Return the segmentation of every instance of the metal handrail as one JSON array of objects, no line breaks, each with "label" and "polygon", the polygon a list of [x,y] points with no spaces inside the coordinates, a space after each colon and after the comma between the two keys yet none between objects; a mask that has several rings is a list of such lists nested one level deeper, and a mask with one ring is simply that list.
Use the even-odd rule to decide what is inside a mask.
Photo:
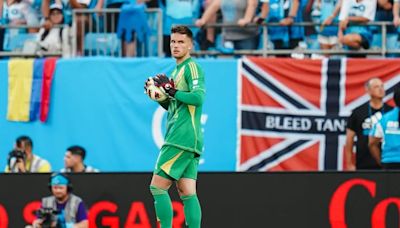
[{"label": "metal handrail", "polygon": [[[64,54],[60,51],[61,52],[52,52],[40,50],[39,50],[34,53],[29,53],[21,51],[0,51],[0,57],[60,57]],[[0,24],[0,29],[38,29],[42,28],[42,26],[24,25],[16,25],[4,24]],[[65,28],[69,26],[67,25],[55,25],[52,27],[57,28]],[[68,40],[64,41],[63,39],[63,42],[69,42]],[[4,45],[2,44],[0,44],[0,45]]]},{"label": "metal handrail", "polygon": [[[392,50],[388,50],[386,41],[387,35],[387,26],[393,25],[393,23],[386,21],[379,22],[375,22],[363,23],[350,23],[349,26],[381,26],[382,42],[380,49],[355,50],[335,49],[328,50],[302,49],[294,49],[289,50],[285,49],[268,49],[268,31],[266,28],[270,26],[284,26],[279,23],[275,22],[264,22],[260,24],[250,23],[243,28],[250,27],[260,27],[264,28],[262,34],[263,49],[251,50],[234,50],[230,52],[226,53],[222,51],[207,50],[205,51],[193,51],[193,55],[257,55],[261,55],[265,57],[269,55],[288,54],[296,53],[301,54],[326,54],[335,55],[358,54],[375,54],[383,56],[387,54],[400,54],[400,49]],[[201,28],[242,28],[235,23],[208,23],[210,24],[206,24]],[[323,23],[307,22],[297,22],[288,26],[321,26]],[[333,23],[328,26],[338,26],[338,23]],[[197,27],[193,24],[189,24],[185,26],[193,27]]]},{"label": "metal handrail", "polygon": [[[214,50],[200,51],[194,51],[193,54],[198,56],[207,55],[259,55],[266,56],[270,55],[289,54],[295,53],[300,54],[318,54],[325,55],[323,54],[335,55],[358,54],[367,54],[384,56],[387,54],[400,54],[400,49],[391,50],[387,49],[387,43],[386,39],[387,35],[387,26],[392,26],[393,22],[368,22],[370,23],[358,24],[349,24],[349,26],[355,25],[360,26],[381,26],[382,41],[381,48],[362,50],[352,50],[336,49],[326,50],[304,49],[296,49],[292,50],[280,49],[268,49],[268,30],[264,28],[271,26],[283,26],[279,23],[264,23],[260,24],[252,23],[245,26],[246,27],[263,27],[262,40],[263,44],[263,49],[247,50],[233,50],[232,52],[226,53]],[[41,51],[37,53],[33,54],[14,51],[13,52],[5,51],[1,51],[0,56],[24,56],[28,57],[43,56],[62,56],[62,52],[45,52]],[[73,26],[76,26],[76,19],[75,21],[76,14],[83,13],[95,13],[99,14],[104,13],[117,13],[121,11],[120,9],[103,9],[99,10],[93,9],[75,9],[73,12]],[[235,23],[215,23],[213,24],[207,24],[202,27],[204,28],[227,28],[240,27]],[[162,55],[162,19],[158,25],[158,38],[157,50],[160,58]],[[72,56],[76,56],[76,27],[74,28],[69,36],[69,41],[64,41],[67,42],[72,41]],[[0,29],[15,29],[22,28],[26,29],[31,28],[41,28],[41,26],[19,25],[5,25],[1,24]],[[291,25],[292,26],[318,26],[322,25],[321,23],[307,22],[298,22]],[[161,13],[161,9],[147,9],[147,12],[152,12]],[[196,26],[192,24],[187,26],[192,27]],[[336,22],[332,26],[338,25]],[[66,27],[66,25],[56,27]]]},{"label": "metal handrail", "polygon": [[[76,49],[77,51],[77,22],[76,18],[77,14],[96,14],[98,15],[110,13],[120,13],[122,9],[99,9],[101,10],[95,9],[74,9],[72,12],[72,35],[71,33],[72,39],[72,56],[75,57],[77,56]],[[155,13],[159,15],[159,23],[157,23],[157,34],[158,38],[157,49],[158,57],[162,57],[163,55],[163,46],[162,21],[162,13],[161,9],[155,8],[149,8],[145,10],[148,13]],[[119,53],[120,58],[122,56],[121,49]]]}]

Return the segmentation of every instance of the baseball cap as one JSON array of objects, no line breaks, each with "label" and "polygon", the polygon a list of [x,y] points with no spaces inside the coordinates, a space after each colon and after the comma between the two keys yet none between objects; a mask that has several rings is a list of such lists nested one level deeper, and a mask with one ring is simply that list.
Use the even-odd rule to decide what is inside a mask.
[{"label": "baseball cap", "polygon": [[53,3],[55,4],[50,5],[50,10],[57,9],[61,11],[63,10],[63,8],[61,4]]},{"label": "baseball cap", "polygon": [[50,185],[53,186],[64,186],[68,185],[68,179],[66,178],[62,175],[56,175],[51,178],[51,180]]}]

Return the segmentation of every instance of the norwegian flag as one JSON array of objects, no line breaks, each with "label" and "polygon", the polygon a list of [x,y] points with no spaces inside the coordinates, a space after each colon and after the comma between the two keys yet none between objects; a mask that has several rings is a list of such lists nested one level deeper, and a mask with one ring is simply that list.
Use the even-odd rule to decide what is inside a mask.
[{"label": "norwegian flag", "polygon": [[264,58],[254,58],[243,58],[239,63],[239,99],[238,128],[239,140],[237,166],[237,171],[273,171],[290,170],[301,171],[324,170],[342,170],[344,163],[344,154],[346,122],[347,118],[353,109],[369,101],[369,97],[364,86],[368,79],[375,77],[381,78],[384,82],[385,88],[387,94],[384,101],[390,100],[394,88],[400,81],[400,60],[345,59],[303,60]]}]

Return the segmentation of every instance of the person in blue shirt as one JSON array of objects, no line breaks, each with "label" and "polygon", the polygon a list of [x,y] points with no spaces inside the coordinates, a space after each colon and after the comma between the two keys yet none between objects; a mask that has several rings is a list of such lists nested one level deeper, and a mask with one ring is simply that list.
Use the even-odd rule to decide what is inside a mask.
[{"label": "person in blue shirt", "polygon": [[338,23],[338,16],[340,9],[342,0],[321,0],[321,14],[320,18],[322,22],[322,24],[319,30],[318,41],[322,50],[328,50],[334,48],[338,43],[338,39],[337,35],[338,31],[338,26],[329,26],[333,23]]},{"label": "person in blue shirt", "polygon": [[[400,123],[400,86],[397,86],[394,92],[394,100],[396,107],[392,111],[385,113],[380,121],[374,126],[369,139],[369,145],[370,151],[372,155],[379,164],[381,164],[382,168],[387,170],[390,169],[400,169]],[[381,149],[379,146],[380,142],[382,142]]]},{"label": "person in blue shirt", "polygon": [[254,20],[260,22],[260,19],[265,20],[268,22],[275,22],[280,23],[281,26],[272,26],[268,27],[269,38],[274,45],[275,49],[295,49],[304,38],[304,27],[298,26],[292,26],[293,23],[303,21],[302,16],[302,8],[304,5],[302,1],[298,0],[261,0],[262,3],[260,16]]}]

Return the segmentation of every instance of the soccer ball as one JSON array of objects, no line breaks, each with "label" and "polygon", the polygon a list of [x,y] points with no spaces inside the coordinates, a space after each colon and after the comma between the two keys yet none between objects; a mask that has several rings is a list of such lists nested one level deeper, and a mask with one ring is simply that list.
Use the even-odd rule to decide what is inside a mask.
[{"label": "soccer ball", "polygon": [[153,84],[149,84],[146,89],[146,92],[149,97],[153,100],[159,102],[165,101],[168,97],[168,95],[161,89]]}]

